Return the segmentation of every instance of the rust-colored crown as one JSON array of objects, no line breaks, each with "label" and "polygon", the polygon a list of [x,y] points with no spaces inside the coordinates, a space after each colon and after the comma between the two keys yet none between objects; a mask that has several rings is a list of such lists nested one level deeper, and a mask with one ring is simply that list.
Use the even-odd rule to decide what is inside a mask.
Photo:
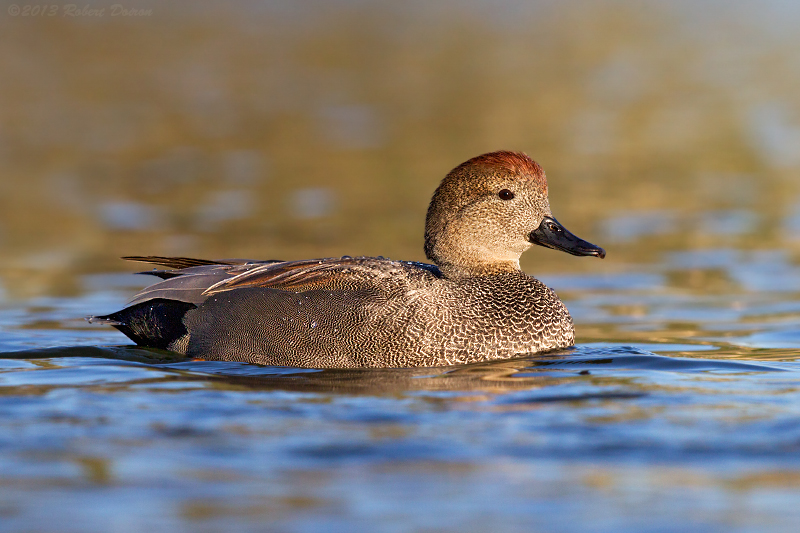
[{"label": "rust-colored crown", "polygon": [[458,168],[475,166],[479,166],[502,169],[515,174],[522,175],[527,175],[540,180],[544,180],[545,174],[541,166],[524,153],[520,152],[504,151],[505,150],[483,154],[475,157],[461,164]]}]

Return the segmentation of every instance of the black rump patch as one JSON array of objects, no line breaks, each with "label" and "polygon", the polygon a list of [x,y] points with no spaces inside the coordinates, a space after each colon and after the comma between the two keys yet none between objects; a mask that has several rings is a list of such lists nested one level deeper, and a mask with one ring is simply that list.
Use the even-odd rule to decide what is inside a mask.
[{"label": "black rump patch", "polygon": [[124,309],[115,313],[94,318],[100,321],[106,321],[120,331],[137,344],[143,346],[164,349],[168,349],[169,344],[186,334],[187,330],[182,319],[186,312],[197,307],[190,303],[164,299],[153,299]]}]

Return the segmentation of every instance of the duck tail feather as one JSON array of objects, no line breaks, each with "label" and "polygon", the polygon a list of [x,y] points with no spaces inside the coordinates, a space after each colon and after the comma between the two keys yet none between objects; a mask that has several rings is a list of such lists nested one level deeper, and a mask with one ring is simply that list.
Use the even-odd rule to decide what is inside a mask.
[{"label": "duck tail feather", "polygon": [[229,265],[236,264],[236,261],[216,260],[211,260],[183,257],[149,256],[125,256],[121,259],[132,261],[149,263],[173,269],[180,269],[198,266],[219,265]]}]

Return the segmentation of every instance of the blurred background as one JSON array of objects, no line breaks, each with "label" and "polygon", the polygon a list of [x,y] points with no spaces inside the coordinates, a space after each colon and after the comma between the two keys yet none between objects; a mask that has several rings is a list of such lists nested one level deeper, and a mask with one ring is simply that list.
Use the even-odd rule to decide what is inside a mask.
[{"label": "blurred background", "polygon": [[[498,149],[524,150],[547,170],[553,214],[577,235],[608,248],[606,261],[579,259],[542,248],[524,255],[523,266],[529,273],[617,272],[660,260],[664,253],[698,250],[779,250],[788,265],[796,264],[800,248],[800,5],[790,1],[626,1],[385,2],[321,1],[254,2],[101,2],[37,9],[34,4],[4,2],[0,7],[0,294],[10,301],[44,295],[70,296],[85,290],[80,281],[86,274],[139,269],[118,259],[121,255],[144,254],[295,259],[349,254],[423,260],[422,241],[425,211],[432,191],[449,169],[472,156]],[[674,283],[714,285],[707,272],[693,282],[691,264]]]}]

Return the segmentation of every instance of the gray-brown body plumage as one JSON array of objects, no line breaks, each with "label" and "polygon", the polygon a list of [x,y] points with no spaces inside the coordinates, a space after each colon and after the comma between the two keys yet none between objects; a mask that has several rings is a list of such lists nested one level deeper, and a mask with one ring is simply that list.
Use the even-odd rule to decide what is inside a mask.
[{"label": "gray-brown body plumage", "polygon": [[550,216],[544,172],[524,154],[497,152],[470,160],[453,170],[437,189],[429,209],[426,230],[426,253],[437,265],[367,257],[348,257],[286,262],[214,261],[153,257],[131,258],[163,265],[171,269],[151,272],[165,279],[139,293],[125,310],[97,319],[109,322],[139,344],[167,349],[197,358],[307,367],[396,367],[449,365],[499,359],[571,346],[574,342],[573,323],[568,311],[552,290],[519,269],[518,256],[534,242],[580,255],[605,255],[602,250],[571,235]]}]

